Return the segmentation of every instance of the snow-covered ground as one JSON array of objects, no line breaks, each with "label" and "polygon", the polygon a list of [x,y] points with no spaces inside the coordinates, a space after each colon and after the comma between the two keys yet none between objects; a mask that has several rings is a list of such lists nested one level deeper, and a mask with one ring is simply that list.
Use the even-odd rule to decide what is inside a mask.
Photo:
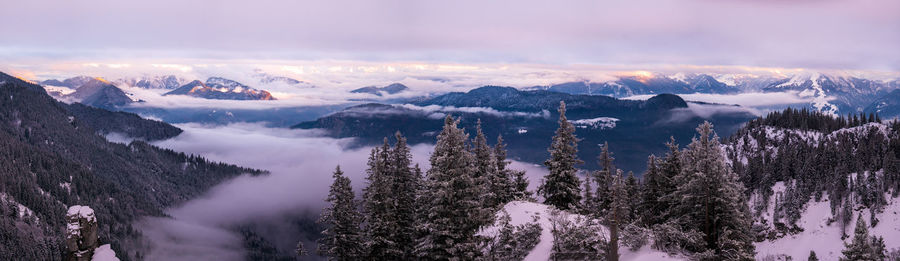
[{"label": "snow-covered ground", "polygon": [[[551,219],[553,215],[552,209],[547,205],[532,202],[522,201],[513,201],[504,206],[505,211],[509,214],[511,219],[510,224],[514,226],[533,222],[536,215],[537,223],[541,226],[542,230],[540,237],[540,241],[525,258],[526,261],[540,261],[549,260],[552,253],[553,240]],[[626,246],[620,246],[620,260],[625,261],[636,260],[685,260],[681,257],[677,257],[652,249],[648,246],[645,246],[636,252],[631,252]],[[478,234],[487,235],[495,234],[498,228],[494,227],[487,227]],[[560,212],[556,215],[564,215],[573,220],[582,217],[581,215]],[[608,233],[608,231],[604,228],[603,232]]]},{"label": "snow-covered ground", "polygon": [[[832,216],[829,202],[826,195],[821,202],[811,201],[807,203],[801,218],[796,224],[805,230],[795,235],[789,235],[775,240],[756,243],[757,260],[767,256],[789,255],[795,260],[804,260],[808,257],[811,250],[816,252],[817,256],[820,260],[837,260],[842,256],[841,252],[844,248],[844,243],[852,240],[852,234],[855,228],[857,216],[861,212],[863,218],[869,226],[870,215],[868,209],[858,209],[853,214],[853,220],[847,224],[846,233],[849,237],[845,240],[841,240],[840,223],[836,221],[828,225],[828,221]],[[883,212],[875,215],[880,221],[874,228],[870,228],[870,234],[884,237],[885,244],[888,250],[900,248],[900,198],[891,198],[888,194],[889,204],[885,208]]]}]

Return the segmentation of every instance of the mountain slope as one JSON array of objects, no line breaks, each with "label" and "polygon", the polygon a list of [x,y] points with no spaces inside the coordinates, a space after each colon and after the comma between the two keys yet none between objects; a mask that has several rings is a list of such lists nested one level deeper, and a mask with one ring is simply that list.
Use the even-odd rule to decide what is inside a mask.
[{"label": "mountain slope", "polygon": [[78,86],[73,93],[60,97],[64,99],[68,99],[94,107],[112,110],[122,106],[127,105],[133,102],[123,91],[109,82],[100,78],[93,78]]},{"label": "mountain slope", "polygon": [[[87,205],[96,210],[102,243],[110,243],[120,257],[135,256],[140,249],[135,240],[139,233],[129,224],[141,215],[163,215],[162,209],[195,196],[225,179],[245,173],[260,173],[259,171],[208,161],[202,158],[155,147],[139,140],[128,145],[108,142],[87,119],[98,113],[71,113],[65,105],[51,98],[40,86],[0,73],[0,159],[0,193],[3,203],[0,208],[0,260],[52,260],[61,258],[65,208],[72,205]],[[110,114],[100,113],[113,124],[118,117],[132,117],[122,122],[138,121],[130,114]],[[159,132],[146,130],[147,133],[167,133],[165,123],[148,123],[141,127],[162,128]],[[110,129],[121,129],[126,127],[98,127]]]},{"label": "mountain slope", "polygon": [[880,97],[875,100],[862,111],[865,113],[875,113],[879,115],[883,118],[895,118],[900,116],[900,89],[894,90]]}]

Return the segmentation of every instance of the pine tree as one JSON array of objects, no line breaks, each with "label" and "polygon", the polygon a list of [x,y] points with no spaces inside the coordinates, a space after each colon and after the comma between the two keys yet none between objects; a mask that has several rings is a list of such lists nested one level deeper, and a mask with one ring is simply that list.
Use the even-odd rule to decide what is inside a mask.
[{"label": "pine tree", "polygon": [[[358,210],[350,179],[344,176],[339,166],[335,170],[333,174],[334,181],[330,188],[330,191],[326,201],[331,205],[323,209],[318,223],[326,228],[321,232],[322,236],[318,241],[318,247],[317,252],[321,255],[327,256],[331,260],[357,260],[363,258],[363,242],[360,224],[362,218]],[[302,241],[298,246],[298,251],[302,248]]]},{"label": "pine tree", "polygon": [[578,139],[574,134],[575,130],[574,125],[567,120],[565,115],[566,111],[565,103],[561,100],[559,110],[559,126],[553,139],[551,146],[548,150],[551,154],[550,158],[543,163],[548,168],[549,172],[538,189],[538,191],[545,199],[544,203],[555,207],[561,210],[567,210],[576,209],[581,201],[580,180],[576,174],[577,170],[574,166],[583,162],[577,158],[577,145]]},{"label": "pine tree", "polygon": [[598,163],[601,168],[600,170],[593,173],[593,179],[596,184],[596,190],[594,194],[594,201],[591,205],[591,209],[588,211],[596,214],[604,212],[608,210],[612,201],[612,196],[610,195],[611,183],[613,177],[616,173],[616,169],[613,164],[614,158],[609,150],[609,146],[607,142],[605,142],[598,157]]},{"label": "pine tree", "polygon": [[752,222],[748,206],[743,193],[743,187],[726,164],[720,146],[718,138],[713,131],[711,123],[705,122],[697,128],[699,137],[695,137],[682,156],[684,163],[683,169],[677,177],[679,181],[676,191],[667,197],[674,203],[668,214],[685,230],[698,230],[704,235],[705,249],[699,249],[706,254],[729,260],[752,260],[754,256],[753,238],[750,230]]},{"label": "pine tree", "polygon": [[627,221],[629,203],[628,194],[625,181],[622,175],[622,171],[618,170],[616,174],[612,177],[610,191],[611,203],[608,210],[606,219],[610,232],[609,244],[606,252],[607,256],[606,260],[615,261],[619,258],[618,248],[619,232],[620,228],[623,228]]},{"label": "pine tree", "polygon": [[528,178],[525,176],[526,172],[522,170],[512,170],[511,174],[513,178],[513,182],[514,188],[512,198],[516,200],[533,200],[532,196],[533,196],[532,192],[528,190],[529,182]]},{"label": "pine tree", "polygon": [[643,215],[641,217],[642,223],[648,227],[657,224],[662,223],[662,215],[666,212],[662,199],[666,195],[662,187],[664,182],[662,174],[659,168],[659,163],[657,159],[653,154],[648,157],[647,170],[643,176],[644,184],[641,196],[642,197],[640,209]]},{"label": "pine tree", "polygon": [[857,261],[861,260],[865,261],[884,260],[885,256],[883,239],[876,237],[870,237],[868,231],[868,226],[863,219],[861,214],[859,214],[857,220],[856,227],[854,231],[854,236],[852,240],[849,244],[845,244],[845,248],[842,252],[843,256],[840,260]]},{"label": "pine tree", "polygon": [[507,156],[506,145],[503,140],[502,136],[498,135],[497,142],[494,147],[492,155],[494,159],[495,171],[489,180],[490,189],[496,196],[497,204],[500,205],[507,203],[515,199],[515,185],[513,181],[513,177],[512,170],[507,169],[507,167],[510,163],[506,158]]},{"label": "pine tree", "polygon": [[368,254],[366,259],[375,260],[395,260],[403,256],[402,250],[395,240],[397,226],[395,216],[395,206],[396,202],[394,198],[393,169],[391,157],[391,149],[386,137],[381,148],[374,148],[370,154],[367,172],[368,185],[364,190],[365,223],[367,242],[366,242]]},{"label": "pine tree", "polygon": [[637,178],[635,177],[633,172],[629,171],[626,179],[625,180],[625,186],[627,193],[628,213],[626,223],[632,223],[637,217],[637,213],[640,202],[640,185]]},{"label": "pine tree", "polygon": [[475,236],[480,224],[480,216],[481,202],[479,196],[480,192],[476,186],[474,160],[466,145],[468,138],[463,129],[457,128],[458,121],[447,115],[442,132],[438,136],[433,153],[430,158],[431,168],[427,173],[426,186],[423,197],[424,209],[426,217],[422,223],[423,238],[421,238],[417,248],[421,258],[427,260],[441,260],[452,259],[469,260],[477,258],[480,253],[477,247],[477,240]]},{"label": "pine tree", "polygon": [[815,252],[811,250],[808,258],[808,261],[819,261],[819,260]]},{"label": "pine tree", "polygon": [[414,254],[415,231],[414,226],[416,223],[416,194],[418,190],[419,182],[415,169],[411,168],[412,160],[412,156],[409,148],[406,143],[406,138],[398,131],[395,135],[396,143],[390,154],[391,160],[392,193],[390,197],[393,201],[393,221],[396,225],[393,231],[393,239],[400,253],[400,259],[411,259]]},{"label": "pine tree", "polygon": [[656,183],[658,193],[663,196],[659,201],[657,207],[661,214],[661,220],[667,220],[673,218],[668,216],[671,206],[676,203],[673,198],[669,196],[676,191],[677,187],[676,178],[681,172],[683,167],[682,160],[682,153],[679,148],[679,145],[675,141],[674,137],[670,137],[670,141],[665,144],[670,150],[662,160],[659,170],[660,177]]},{"label": "pine tree", "polygon": [[594,209],[594,204],[596,199],[594,198],[593,189],[591,185],[593,182],[590,173],[585,175],[583,183],[584,189],[583,187],[582,209],[584,213],[589,214],[593,214],[592,211]]}]

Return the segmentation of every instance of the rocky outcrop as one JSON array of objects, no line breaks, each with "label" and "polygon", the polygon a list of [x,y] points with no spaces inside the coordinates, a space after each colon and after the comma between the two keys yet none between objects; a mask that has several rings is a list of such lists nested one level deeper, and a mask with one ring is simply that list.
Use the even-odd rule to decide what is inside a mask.
[{"label": "rocky outcrop", "polygon": [[67,261],[90,261],[94,254],[95,249],[99,246],[98,237],[98,224],[93,209],[87,206],[74,205],[69,208],[66,216],[67,224],[66,237]]}]

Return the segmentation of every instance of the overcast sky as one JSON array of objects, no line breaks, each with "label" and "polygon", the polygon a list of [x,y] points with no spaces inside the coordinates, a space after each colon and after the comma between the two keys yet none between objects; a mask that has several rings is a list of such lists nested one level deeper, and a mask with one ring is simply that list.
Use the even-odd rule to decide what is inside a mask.
[{"label": "overcast sky", "polygon": [[467,63],[638,65],[647,64],[704,65],[731,65],[796,68],[900,71],[900,0],[647,0],[609,1],[460,1],[293,1],[167,0],[145,1],[93,0],[63,1],[34,0],[24,1],[3,0],[3,13],[0,17],[0,56],[11,65],[94,59],[204,59],[222,61],[241,59],[266,60],[348,60],[374,62],[409,61]]}]

